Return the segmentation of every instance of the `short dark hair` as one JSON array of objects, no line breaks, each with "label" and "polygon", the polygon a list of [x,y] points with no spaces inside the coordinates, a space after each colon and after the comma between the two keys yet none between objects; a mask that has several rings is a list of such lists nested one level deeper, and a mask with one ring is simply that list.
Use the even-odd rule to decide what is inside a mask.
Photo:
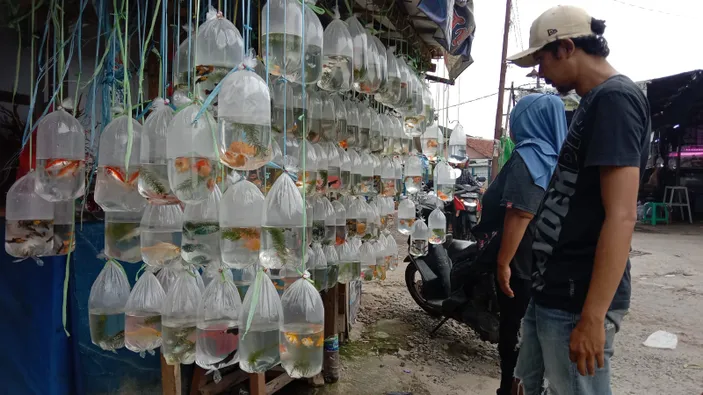
[{"label": "short dark hair", "polygon": [[[606,58],[609,54],[610,50],[606,39],[602,36],[606,26],[604,20],[592,18],[591,23],[591,29],[594,34],[595,35],[571,38],[576,48],[580,48],[586,53],[590,55]],[[561,39],[544,46],[542,49],[556,54],[561,44]]]}]

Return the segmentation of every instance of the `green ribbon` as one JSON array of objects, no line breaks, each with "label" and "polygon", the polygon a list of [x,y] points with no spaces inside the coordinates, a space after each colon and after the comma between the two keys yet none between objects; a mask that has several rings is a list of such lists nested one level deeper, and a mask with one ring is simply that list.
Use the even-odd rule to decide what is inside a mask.
[{"label": "green ribbon", "polygon": [[70,333],[67,329],[67,313],[68,293],[70,274],[70,262],[72,254],[73,248],[72,248],[75,241],[75,198],[72,202],[72,216],[73,220],[72,224],[71,237],[69,240],[69,248],[66,259],[66,268],[63,286],[62,314],[62,321],[63,329],[67,337],[70,337]]},{"label": "green ribbon", "polygon": [[265,274],[263,270],[258,270],[255,280],[252,300],[250,309],[245,327],[245,332],[242,336],[242,338],[248,334],[258,303],[260,295],[260,291],[263,279],[263,277]]},{"label": "green ribbon", "polygon": [[306,6],[314,12],[319,15],[325,14],[326,10],[323,8],[319,6],[317,6],[313,3],[309,3],[304,0],[298,0],[305,6]]}]

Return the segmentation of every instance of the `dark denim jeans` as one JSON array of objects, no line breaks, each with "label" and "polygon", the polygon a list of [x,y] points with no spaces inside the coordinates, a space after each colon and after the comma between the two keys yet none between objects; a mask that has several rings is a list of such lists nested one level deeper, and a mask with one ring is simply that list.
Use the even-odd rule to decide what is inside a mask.
[{"label": "dark denim jeans", "polygon": [[581,376],[575,363],[569,360],[569,345],[571,333],[580,319],[580,315],[561,310],[545,308],[531,301],[526,311],[521,330],[521,342],[515,377],[519,380],[525,395],[542,395],[547,389],[549,395],[611,395],[610,380],[610,359],[614,352],[613,342],[626,310],[608,311],[605,323],[606,336],[605,353],[605,363],[603,368],[597,368],[595,376]]}]

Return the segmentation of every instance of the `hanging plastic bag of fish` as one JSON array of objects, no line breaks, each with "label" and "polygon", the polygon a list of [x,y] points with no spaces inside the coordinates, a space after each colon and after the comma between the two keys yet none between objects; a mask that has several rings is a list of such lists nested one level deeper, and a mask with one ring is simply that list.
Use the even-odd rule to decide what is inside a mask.
[{"label": "hanging plastic bag of fish", "polygon": [[[332,142],[336,145],[338,138],[336,120],[336,106],[337,104],[333,98],[338,96],[335,94],[321,92],[319,93],[323,103],[321,119],[320,125],[321,123],[322,136],[324,141]],[[340,99],[339,103],[343,106],[343,103]]]},{"label": "hanging plastic bag of fish", "polygon": [[[244,43],[240,33],[233,23],[226,19],[222,13],[210,6],[206,16],[206,21],[199,27],[195,41],[196,63],[195,67],[196,75],[195,83],[197,96],[202,103],[208,96],[230,71],[241,64],[244,51]],[[216,109],[218,104],[215,100],[212,104]],[[252,65],[252,69],[256,66]]]},{"label": "hanging plastic bag of fish", "polygon": [[169,126],[175,114],[166,100],[160,98],[155,98],[152,103],[153,110],[144,123],[140,154],[140,168],[138,180],[138,192],[145,198],[155,204],[171,204],[178,203],[178,199],[171,190],[168,179],[168,167],[166,147],[167,135],[170,131]]},{"label": "hanging plastic bag of fish", "polygon": [[314,197],[313,204],[312,239],[313,242],[317,242],[324,245],[331,244],[335,244],[336,228],[336,215],[335,208],[325,195]]},{"label": "hanging plastic bag of fish", "polygon": [[343,99],[340,94],[335,94],[333,93],[328,95],[329,99],[333,102],[334,114],[334,125],[335,129],[334,134],[336,137],[332,142],[341,147],[346,149],[347,145],[347,132],[348,134],[347,125],[347,108],[346,103]]},{"label": "hanging plastic bag of fish", "polygon": [[181,260],[181,247],[183,224],[183,212],[179,205],[160,205],[148,204],[144,211],[140,224],[141,253],[143,261],[151,267],[159,268],[174,262]]},{"label": "hanging plastic bag of fish", "polygon": [[327,258],[320,243],[315,242],[312,246],[312,255],[308,260],[307,270],[308,270],[311,276],[310,278],[313,282],[315,287],[318,291],[322,291],[328,288],[328,275]]},{"label": "hanging plastic bag of fish", "polygon": [[[359,187],[358,194],[365,196],[374,196],[377,192],[374,186],[374,169],[375,161],[373,157],[367,152],[363,152],[360,156],[361,176],[361,181]],[[379,175],[379,181],[380,179],[380,173]]]},{"label": "hanging plastic bag of fish", "polygon": [[291,131],[294,136],[300,139],[309,136],[312,122],[311,121],[311,109],[310,98],[305,89],[304,86],[296,83],[290,83],[292,91],[292,97],[291,104],[293,111],[293,116],[295,124]]},{"label": "hanging plastic bag of fish", "polygon": [[311,142],[303,141],[302,140],[300,144],[297,173],[297,177],[295,184],[298,189],[300,194],[311,195],[315,193],[317,186],[317,180],[318,160],[317,151]]},{"label": "hanging plastic bag of fish", "polygon": [[324,131],[322,128],[323,104],[323,99],[313,86],[306,86],[307,109],[306,113],[307,115],[305,128],[309,131],[306,138],[313,143],[319,143],[323,138],[327,139],[324,135]]},{"label": "hanging plastic bag of fish", "polygon": [[303,6],[299,0],[268,0],[261,12],[261,26],[262,35],[261,39],[262,57],[265,61],[269,73],[275,76],[283,76],[290,81],[297,81],[300,76],[302,68],[303,30]]},{"label": "hanging plastic bag of fish", "polygon": [[343,92],[351,90],[352,78],[352,70],[354,53],[354,49],[352,37],[347,26],[340,18],[338,7],[333,8],[334,14],[334,18],[332,22],[328,24],[324,31],[324,42],[322,68],[322,74],[317,84],[322,89],[333,92]]},{"label": "hanging plastic bag of fish", "polygon": [[345,243],[337,247],[338,257],[339,257],[338,274],[338,283],[345,284],[359,279],[361,271],[361,259],[359,253],[359,248],[349,241],[346,241]]},{"label": "hanging plastic bag of fish", "polygon": [[36,257],[47,255],[51,255],[54,248],[54,203],[47,201],[35,192],[35,185],[38,176],[36,171],[32,171],[17,180],[10,188],[7,194],[6,201],[5,228],[5,249],[8,254],[17,258],[33,258],[40,266],[44,263]]},{"label": "hanging plastic bag of fish", "polygon": [[365,281],[370,281],[378,276],[378,270],[376,264],[376,252],[374,247],[375,243],[367,242],[363,242],[359,249],[359,253],[361,264],[361,278]]},{"label": "hanging plastic bag of fish", "polygon": [[357,81],[366,81],[369,64],[367,57],[370,55],[367,51],[367,40],[368,40],[365,29],[358,19],[356,15],[352,15],[345,21],[350,35],[352,39],[353,50],[352,53],[352,63],[353,67],[352,72],[353,89],[361,93],[358,87]]},{"label": "hanging plastic bag of fish", "polygon": [[370,136],[370,132],[372,121],[373,110],[370,109],[367,104],[363,103],[358,103],[357,106],[359,116],[358,127],[358,132],[354,140],[355,140],[354,148],[361,150],[368,150],[370,147],[370,142],[369,140]]},{"label": "hanging plastic bag of fish", "polygon": [[[207,267],[202,269],[202,278],[204,287],[203,290],[208,286],[213,279],[220,279],[224,275],[226,279],[230,281],[235,281],[231,270],[225,266],[218,262]],[[241,300],[241,294],[240,297]]]},{"label": "hanging plastic bag of fish", "polygon": [[349,205],[346,210],[346,239],[357,237],[363,237],[366,232],[366,222],[365,207],[361,202],[361,198],[353,197]]},{"label": "hanging plastic bag of fish", "polygon": [[62,201],[54,202],[54,222],[53,227],[54,231],[52,253],[49,255],[67,255],[69,251],[75,251],[75,237],[74,233],[75,213],[75,204],[73,200],[68,201]]},{"label": "hanging plastic bag of fish", "polygon": [[[366,31],[364,31],[366,38],[366,47],[367,71],[365,77],[360,79],[355,78],[353,85],[356,92],[367,94],[374,94],[379,88],[381,84],[382,72],[381,63],[383,63],[383,68],[385,68],[385,60],[381,59],[381,54],[373,36]],[[383,49],[383,56],[385,59],[385,49]]]},{"label": "hanging plastic bag of fish", "polygon": [[273,284],[263,270],[258,269],[253,285],[249,286],[239,317],[240,328],[239,355],[240,369],[250,373],[263,373],[280,363],[280,342],[279,335],[283,317],[280,297]]},{"label": "hanging plastic bag of fish", "polygon": [[370,110],[371,118],[371,125],[369,137],[369,142],[370,150],[375,153],[380,153],[383,149],[383,131],[384,127],[383,120],[383,116],[374,110]]},{"label": "hanging plastic bag of fish", "polygon": [[255,170],[263,166],[272,158],[271,141],[271,99],[266,82],[254,72],[252,68],[256,61],[252,52],[245,60],[239,70],[229,75],[222,83],[222,87],[219,94],[218,120],[220,161],[227,166],[236,170]]},{"label": "hanging plastic bag of fish", "polygon": [[442,136],[436,123],[432,123],[420,137],[422,152],[431,162],[437,160],[437,157],[440,146],[442,143]]},{"label": "hanging plastic bag of fish", "polygon": [[151,270],[147,269],[139,278],[129,296],[124,310],[125,314],[124,339],[126,348],[144,357],[146,351],[154,356],[154,350],[162,345],[161,311],[166,294],[158,280]]},{"label": "hanging plastic bag of fish", "polygon": [[90,336],[93,344],[107,351],[114,351],[125,346],[125,306],[130,295],[130,285],[123,267],[117,261],[110,259],[106,263],[91,287],[88,303]]},{"label": "hanging plastic bag of fish", "polygon": [[386,240],[384,235],[381,235],[378,240],[374,244],[374,250],[375,254],[376,264],[377,273],[375,274],[375,278],[385,282],[388,269],[387,248]]},{"label": "hanging plastic bag of fish", "polygon": [[280,175],[284,173],[286,167],[282,151],[279,144],[276,140],[272,139],[271,141],[272,155],[272,160],[262,167],[254,171],[250,171],[247,179],[253,183],[261,190],[262,194],[266,195]]},{"label": "hanging plastic bag of fish", "polygon": [[340,137],[340,146],[343,148],[348,149],[356,146],[358,142],[357,140],[360,124],[359,111],[356,103],[349,100],[345,100],[344,105],[346,112],[346,134],[344,138]]},{"label": "hanging plastic bag of fish", "polygon": [[350,158],[351,165],[350,176],[350,193],[353,195],[362,195],[362,189],[364,186],[362,182],[362,165],[361,158],[357,150],[353,148],[348,148],[346,152]]},{"label": "hanging plastic bag of fish", "polygon": [[278,179],[269,192],[265,200],[262,218],[261,247],[259,257],[261,266],[268,269],[277,269],[290,262],[301,262],[303,257],[303,234],[305,230],[304,212],[305,208],[304,200],[290,177],[284,175]]},{"label": "hanging plastic bag of fish", "polygon": [[428,124],[434,121],[435,114],[434,105],[434,100],[431,92],[427,84],[422,84],[424,85],[422,97],[423,101],[424,111],[425,123]]},{"label": "hanging plastic bag of fish", "polygon": [[326,154],[328,166],[327,170],[328,180],[328,190],[331,192],[338,192],[341,190],[340,169],[340,158],[337,143],[329,142],[324,142],[320,144]]},{"label": "hanging plastic bag of fish", "polygon": [[380,148],[378,151],[379,155],[391,155],[394,153],[392,152],[394,145],[394,134],[393,125],[389,117],[385,113],[380,113],[379,118],[381,126],[380,127],[380,137],[381,139]]},{"label": "hanging plastic bag of fish", "polygon": [[396,197],[403,193],[403,158],[399,156],[393,156],[392,162],[394,169],[395,186],[396,190]]},{"label": "hanging plastic bag of fish", "polygon": [[317,157],[316,176],[316,187],[315,191],[317,195],[325,195],[327,192],[329,180],[329,163],[328,159],[327,152],[324,147],[319,144],[312,144],[312,148],[314,148]]},{"label": "hanging plastic bag of fish", "polygon": [[427,123],[425,121],[425,116],[423,100],[424,85],[417,75],[413,74],[411,78],[413,78],[414,82],[412,86],[412,101],[407,103],[403,113],[407,131],[407,129],[413,130],[418,128],[420,133],[427,127]]},{"label": "hanging plastic bag of fish", "polygon": [[389,104],[397,111],[400,112],[404,111],[404,107],[406,103],[409,99],[411,91],[410,80],[410,72],[408,68],[406,63],[401,55],[396,56],[396,61],[398,68],[398,72],[400,80],[400,93],[398,101]]},{"label": "hanging plastic bag of fish", "polygon": [[409,250],[410,255],[417,257],[427,255],[429,246],[428,245],[428,240],[430,235],[430,231],[425,223],[424,219],[419,219],[414,225],[412,234],[411,234]]},{"label": "hanging plastic bag of fish", "polygon": [[326,260],[327,269],[326,280],[326,289],[331,289],[336,286],[338,281],[339,263],[339,258],[336,247],[332,245],[325,245],[321,247]]},{"label": "hanging plastic bag of fish", "polygon": [[421,190],[422,186],[422,180],[423,168],[422,161],[418,155],[410,155],[406,160],[405,164],[404,175],[404,181],[405,189],[408,194],[413,195],[417,193]]},{"label": "hanging plastic bag of fish", "polygon": [[[138,181],[142,130],[142,126],[135,120],[124,114],[113,119],[105,128],[100,136],[98,166],[94,197],[95,201],[105,212],[128,211],[137,212],[144,208],[146,201],[139,193],[137,187]],[[131,127],[131,150],[129,143],[129,131]],[[128,167],[125,166],[127,153],[129,154]]]},{"label": "hanging plastic bag of fish", "polygon": [[198,308],[201,298],[202,289],[198,282],[200,275],[188,270],[182,270],[177,275],[176,281],[170,288],[166,296],[162,313],[162,353],[166,362],[170,365],[194,363],[196,352],[196,327]]},{"label": "hanging plastic bag of fish", "polygon": [[340,147],[337,147],[339,158],[339,188],[335,190],[343,195],[351,193],[351,187],[352,179],[351,175],[352,167],[352,162],[350,156],[347,151]]},{"label": "hanging plastic bag of fish", "polygon": [[[271,77],[269,81],[269,89],[272,101],[271,110],[271,126],[272,130],[276,134],[271,138],[282,138],[284,131],[292,134],[296,126],[295,117],[293,109],[293,84],[282,78],[275,78]],[[289,138],[292,136],[288,134]]]},{"label": "hanging plastic bag of fish", "polygon": [[366,202],[365,205],[367,213],[367,220],[368,228],[367,233],[370,237],[364,239],[377,240],[380,234],[380,229],[381,225],[380,216],[376,202],[372,201],[371,203]]},{"label": "hanging plastic bag of fish", "polygon": [[389,270],[393,271],[398,267],[399,263],[398,256],[399,258],[398,250],[398,246],[393,235],[389,234],[386,237],[387,256],[389,260],[388,265]]},{"label": "hanging plastic bag of fish", "polygon": [[207,267],[214,264],[217,267],[221,257],[220,250],[220,236],[219,213],[220,202],[222,197],[219,187],[216,185],[207,200],[199,203],[186,204],[183,215],[183,222],[181,246],[181,257],[187,263],[196,267]]},{"label": "hanging plastic bag of fish", "polygon": [[129,263],[135,263],[142,260],[141,249],[141,238],[140,223],[143,216],[144,208],[136,212],[105,212],[105,231],[104,242],[105,248],[104,252],[106,256],[112,258]]},{"label": "hanging plastic bag of fish", "polygon": [[258,264],[261,242],[261,229],[265,198],[259,189],[251,182],[242,180],[230,187],[221,200],[219,221],[220,229],[220,246],[222,262],[230,268],[241,269]]},{"label": "hanging plastic bag of fish", "polygon": [[467,161],[468,157],[466,151],[466,143],[467,135],[462,125],[458,123],[453,130],[451,134],[449,139],[448,146],[449,154],[448,161],[453,164],[461,164]]},{"label": "hanging plastic bag of fish", "polygon": [[192,87],[195,83],[195,50],[192,50],[195,45],[195,25],[191,25],[190,30],[188,26],[181,26],[187,32],[187,38],[181,42],[173,58],[173,65],[174,88],[172,98],[175,106],[180,107],[189,101],[188,96],[192,89]]},{"label": "hanging plastic bag of fish", "polygon": [[338,200],[334,200],[332,203],[333,208],[335,212],[335,234],[334,245],[339,245],[343,244],[346,240],[347,233],[346,226],[346,220],[347,218],[346,209],[342,203]]},{"label": "hanging plastic bag of fish", "polygon": [[161,285],[166,295],[168,293],[171,287],[175,282],[180,271],[184,270],[184,269],[180,262],[176,261],[166,265],[157,272],[156,277]]},{"label": "hanging plastic bag of fish", "polygon": [[455,184],[455,179],[453,169],[446,161],[442,160],[436,164],[434,171],[434,183],[437,197],[443,201],[448,202],[453,200]]},{"label": "hanging plastic bag of fish", "polygon": [[237,288],[241,298],[244,298],[250,286],[254,281],[257,271],[258,265],[251,265],[241,269],[231,269],[232,275],[232,279],[234,283]]},{"label": "hanging plastic bag of fish", "polygon": [[[302,62],[301,75],[294,77],[294,81],[299,81],[305,84],[317,84],[322,73],[322,63],[324,32],[323,27],[317,15],[312,8],[315,7],[316,0],[304,0],[305,4],[303,6],[304,18],[301,22],[305,28],[304,37],[304,53],[300,54],[305,57]],[[297,3],[300,0],[291,0]],[[289,51],[288,56],[291,56]]]},{"label": "hanging plastic bag of fish", "polygon": [[205,110],[196,121],[196,116],[201,110],[201,104],[190,104],[177,112],[169,126],[170,131],[167,136],[168,175],[170,187],[178,198],[185,203],[197,203],[206,200],[216,185],[215,170],[217,155],[217,148],[215,142],[216,124],[211,114]]},{"label": "hanging plastic bag of fish", "polygon": [[388,106],[391,106],[399,101],[400,97],[401,81],[399,70],[395,55],[395,47],[389,47],[385,49],[386,71],[386,78],[385,82],[382,86],[376,93],[374,97],[376,101]]},{"label": "hanging plastic bag of fish", "polygon": [[36,157],[37,179],[35,183],[36,192],[46,200],[53,202],[71,200],[77,197],[84,188],[85,180],[85,133],[84,128],[76,118],[68,112],[74,109],[71,99],[66,99],[56,110],[45,116],[37,126],[36,149]]},{"label": "hanging plastic bag of fish", "polygon": [[324,337],[324,309],[322,300],[319,293],[309,280],[307,271],[304,276],[287,289],[281,299],[283,315],[283,321],[280,327],[280,354],[281,364],[291,378],[310,378],[321,372],[322,364]]},{"label": "hanging plastic bag of fish", "polygon": [[196,345],[196,364],[204,369],[214,372],[213,378],[216,383],[222,379],[219,370],[239,362],[238,347],[239,341],[240,315],[242,308],[242,302],[236,286],[224,273],[230,269],[221,269],[221,274],[212,280],[203,293],[198,309],[197,318]]},{"label": "hanging plastic bag of fish", "polygon": [[384,157],[381,161],[381,187],[382,195],[386,197],[392,197],[396,195],[396,190],[395,169],[392,162],[388,157]]},{"label": "hanging plastic bag of fish", "polygon": [[374,195],[382,193],[382,188],[381,177],[382,179],[381,157],[376,154],[369,154],[373,162],[373,193]]},{"label": "hanging plastic bag of fish", "polygon": [[430,234],[429,237],[429,243],[434,244],[443,244],[446,240],[446,218],[444,214],[441,209],[437,206],[430,214],[428,218],[428,226]]},{"label": "hanging plastic bag of fish", "polygon": [[398,207],[398,224],[397,228],[400,233],[404,235],[409,235],[413,233],[413,229],[416,221],[416,207],[412,200],[406,198],[401,200]]}]

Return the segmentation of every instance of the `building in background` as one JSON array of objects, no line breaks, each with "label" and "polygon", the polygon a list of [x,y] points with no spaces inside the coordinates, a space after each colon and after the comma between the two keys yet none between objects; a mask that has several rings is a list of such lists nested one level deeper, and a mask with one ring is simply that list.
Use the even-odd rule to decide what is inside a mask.
[{"label": "building in background", "polygon": [[493,153],[493,140],[469,137],[467,139],[467,155],[469,158],[469,168],[474,176],[478,177],[482,176],[489,180],[491,166]]}]

